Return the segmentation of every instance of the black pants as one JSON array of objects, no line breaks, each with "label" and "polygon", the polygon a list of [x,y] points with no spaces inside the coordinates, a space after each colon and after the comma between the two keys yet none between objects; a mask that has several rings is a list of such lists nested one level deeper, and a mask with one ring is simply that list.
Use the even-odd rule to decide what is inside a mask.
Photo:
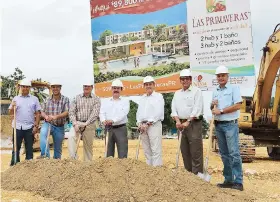
[{"label": "black pants", "polygon": [[181,149],[181,151],[183,159],[185,169],[192,173],[196,174],[199,172],[203,173],[203,150],[202,129],[202,121],[200,120],[195,120],[197,121],[192,121],[188,127],[182,132]]},{"label": "black pants", "polygon": [[118,157],[119,158],[127,158],[128,150],[128,145],[127,130],[126,126],[121,126],[123,127],[115,128],[111,128],[109,131],[108,144],[107,157],[112,156],[114,157],[115,151],[115,144],[117,145]]},{"label": "black pants", "polygon": [[[33,159],[33,147],[34,137],[32,132],[33,128],[26,130],[16,130],[16,145],[17,149],[16,154],[16,158],[17,162],[20,162],[20,151],[22,142],[24,139],[25,144],[26,156],[25,160]],[[13,137],[13,149],[11,162],[11,166],[15,164],[14,159],[14,134]]]}]

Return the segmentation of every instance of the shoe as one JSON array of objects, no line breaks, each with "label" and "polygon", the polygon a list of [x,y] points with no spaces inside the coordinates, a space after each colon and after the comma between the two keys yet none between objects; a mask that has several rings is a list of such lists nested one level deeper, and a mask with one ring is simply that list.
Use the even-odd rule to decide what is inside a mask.
[{"label": "shoe", "polygon": [[220,183],[216,185],[220,188],[233,188],[231,187],[235,184],[228,182],[223,182],[225,183]]},{"label": "shoe", "polygon": [[243,184],[235,183],[234,184],[232,187],[232,189],[237,189],[235,190],[243,191],[244,189],[243,188]]}]

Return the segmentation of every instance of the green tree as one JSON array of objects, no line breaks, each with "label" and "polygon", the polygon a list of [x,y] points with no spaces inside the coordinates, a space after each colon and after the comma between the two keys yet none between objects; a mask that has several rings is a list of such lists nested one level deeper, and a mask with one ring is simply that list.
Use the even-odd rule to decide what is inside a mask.
[{"label": "green tree", "polygon": [[99,42],[101,41],[92,41],[92,45],[93,59],[96,64],[97,60],[98,51],[97,47],[103,45]]},{"label": "green tree", "polygon": [[138,106],[135,102],[131,101],[130,102],[130,110],[128,116],[128,121],[127,125],[129,130],[131,130],[131,127],[135,127],[136,125],[136,114]]},{"label": "green tree", "polygon": [[25,76],[23,74],[22,70],[21,70],[17,67],[16,66],[14,73],[6,77],[5,76],[1,76],[2,82],[1,92],[1,96],[2,98],[10,96],[12,97],[16,96],[17,92],[16,91],[16,85],[18,82],[19,81],[25,78]]},{"label": "green tree", "polygon": [[167,132],[173,128],[177,127],[176,126],[175,122],[174,121],[171,116],[171,105],[174,94],[175,93],[165,93],[164,95],[163,93],[164,102],[165,100],[164,111],[164,121],[162,123],[163,127],[163,131],[166,132]]},{"label": "green tree", "polygon": [[122,42],[126,42],[130,40],[129,39],[127,36],[123,36],[121,39]]},{"label": "green tree", "polygon": [[165,24],[158,24],[155,28],[156,35],[158,36],[162,33],[162,29],[168,26]]},{"label": "green tree", "polygon": [[140,39],[136,36],[132,36],[134,37],[129,37],[128,41],[136,41]]},{"label": "green tree", "polygon": [[[32,89],[31,94],[37,97],[38,98],[40,103],[44,102],[49,95],[43,91],[47,90],[46,89],[46,87],[36,86],[35,88],[33,85]],[[39,79],[36,79],[36,81],[40,81],[41,83],[42,79],[41,78],[37,78]]]},{"label": "green tree", "polygon": [[102,45],[105,45],[106,43],[106,36],[112,35],[114,33],[110,30],[105,30],[100,36],[99,40]]},{"label": "green tree", "polygon": [[155,26],[150,24],[146,25],[143,27],[143,30],[146,30],[155,29]]}]

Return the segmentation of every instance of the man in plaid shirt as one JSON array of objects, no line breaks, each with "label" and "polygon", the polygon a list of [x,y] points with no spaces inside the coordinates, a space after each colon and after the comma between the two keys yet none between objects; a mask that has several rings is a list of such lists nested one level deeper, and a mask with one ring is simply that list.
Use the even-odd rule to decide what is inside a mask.
[{"label": "man in plaid shirt", "polygon": [[70,130],[68,138],[68,144],[69,156],[73,158],[77,158],[76,154],[77,138],[78,133],[82,133],[84,159],[84,161],[92,161],[93,151],[93,141],[95,134],[95,122],[98,118],[100,110],[101,103],[99,97],[98,97],[92,93],[93,87],[93,81],[88,81],[83,84],[83,93],[76,96],[72,104],[71,105],[69,113],[69,117],[73,125],[73,126]]},{"label": "man in plaid shirt", "polygon": [[[69,98],[65,97],[66,96],[61,95],[61,86],[62,86],[60,82],[52,82],[51,87],[53,95],[46,100],[42,106],[41,116],[46,120],[41,127],[40,136],[40,143],[41,155],[37,158],[41,158],[45,156],[49,158],[50,157],[48,139],[47,141],[49,127],[50,127],[50,131],[53,137],[54,147],[54,154],[53,159],[61,159],[62,149],[62,145],[64,138],[64,125],[66,122],[66,118],[67,118],[70,105]],[[47,145],[47,151],[45,154],[46,148]]]}]

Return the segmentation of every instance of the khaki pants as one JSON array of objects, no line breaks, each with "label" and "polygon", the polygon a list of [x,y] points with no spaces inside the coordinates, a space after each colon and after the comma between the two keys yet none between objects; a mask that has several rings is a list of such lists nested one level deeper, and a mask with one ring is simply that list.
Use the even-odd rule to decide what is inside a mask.
[{"label": "khaki pants", "polygon": [[159,121],[152,125],[148,127],[147,133],[143,133],[141,136],[142,144],[144,151],[145,156],[146,158],[146,162],[148,165],[155,166],[160,166],[163,164],[162,161],[162,123]]},{"label": "khaki pants", "polygon": [[196,174],[199,172],[203,173],[203,154],[202,125],[202,121],[200,120],[195,120],[197,121],[192,121],[192,122],[182,133],[181,147],[181,151],[183,159],[185,169],[192,173]]},{"label": "khaki pants", "polygon": [[[95,124],[90,124],[90,125],[86,127],[85,132],[84,130],[82,138],[83,144],[83,160],[86,161],[92,161],[93,157],[93,142],[95,134]],[[79,133],[76,133],[76,132],[73,126],[69,131],[68,142],[68,146],[69,156],[72,158],[77,158],[77,156],[75,156],[76,148],[79,135]]]}]

